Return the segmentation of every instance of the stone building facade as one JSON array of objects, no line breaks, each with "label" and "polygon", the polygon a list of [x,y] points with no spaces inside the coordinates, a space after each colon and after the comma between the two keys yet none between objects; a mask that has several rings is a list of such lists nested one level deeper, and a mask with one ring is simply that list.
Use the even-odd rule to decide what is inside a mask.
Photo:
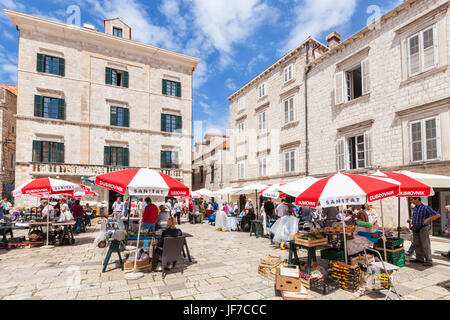
[{"label": "stone building facade", "polygon": [[[339,171],[353,173],[368,173],[378,169],[387,171],[402,170],[450,175],[450,71],[448,67],[450,38],[449,0],[406,0],[373,24],[366,27],[341,43],[339,34],[335,32],[326,37],[329,42],[325,53],[318,57],[314,56],[301,72],[307,83],[306,97],[300,98],[307,103],[301,106],[300,113],[307,118],[307,129],[304,121],[295,139],[283,134],[279,146],[291,143],[292,138],[304,146],[296,156],[299,168],[296,172],[297,177],[305,175],[324,177]],[[432,226],[435,234],[442,232],[446,221],[444,206],[450,199],[450,190],[435,190],[436,196],[427,199],[430,204],[444,215]],[[398,200],[393,198],[383,201],[386,226],[397,227]],[[230,125],[232,129],[238,129],[233,118],[238,95],[252,96],[252,92],[244,87],[230,97],[231,119]],[[404,226],[409,213],[407,199],[401,199],[401,220]],[[280,160],[274,159],[270,163],[271,171],[281,171],[283,165]],[[256,113],[250,113],[246,122],[255,127]],[[247,174],[252,181],[259,180],[254,171]],[[279,112],[280,102],[272,107]],[[275,182],[288,182],[282,177]],[[283,83],[278,81],[277,88],[281,88]],[[300,97],[306,92],[300,90]],[[255,152],[248,155],[255,158]]]},{"label": "stone building facade", "polygon": [[232,169],[232,165],[229,163],[230,155],[230,149],[229,136],[220,134],[206,133],[203,142],[196,142],[193,154],[192,169],[192,173],[193,191],[205,188],[212,191],[216,191],[229,185],[230,178],[229,173]]},{"label": "stone building facade", "polygon": [[[19,30],[17,129],[18,134],[17,145],[16,186],[31,178],[51,176],[79,182],[84,178],[129,167],[141,167],[159,170],[191,186],[192,95],[192,77],[199,59],[131,40],[131,28],[119,19],[104,20],[106,33],[93,30],[91,26],[77,27],[9,10],[4,11]],[[104,201],[115,197],[108,190],[96,188]]]},{"label": "stone building facade", "polygon": [[0,154],[0,195],[2,199],[6,197],[10,200],[12,188],[10,187],[14,185],[15,156],[16,130],[16,122],[15,118],[17,103],[17,87],[12,85],[0,84],[0,139],[1,143]]}]

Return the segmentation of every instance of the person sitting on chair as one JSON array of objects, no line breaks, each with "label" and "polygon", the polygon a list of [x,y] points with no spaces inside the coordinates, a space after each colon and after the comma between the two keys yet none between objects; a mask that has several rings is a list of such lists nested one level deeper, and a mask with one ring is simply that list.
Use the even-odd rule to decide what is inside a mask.
[{"label": "person sitting on chair", "polygon": [[249,230],[250,228],[251,221],[256,219],[256,216],[253,208],[249,208],[244,210],[246,211],[245,215],[242,217],[241,224],[241,230]]},{"label": "person sitting on chair", "polygon": [[[158,259],[162,257],[164,244],[164,239],[170,237],[177,237],[182,236],[182,232],[180,229],[176,228],[176,218],[172,216],[168,218],[167,223],[168,228],[162,232],[161,238],[160,238],[156,247],[155,248],[155,254],[157,255]],[[173,268],[176,265],[174,264],[171,266],[164,266],[169,269]],[[161,267],[159,266],[157,271],[161,271]]]}]

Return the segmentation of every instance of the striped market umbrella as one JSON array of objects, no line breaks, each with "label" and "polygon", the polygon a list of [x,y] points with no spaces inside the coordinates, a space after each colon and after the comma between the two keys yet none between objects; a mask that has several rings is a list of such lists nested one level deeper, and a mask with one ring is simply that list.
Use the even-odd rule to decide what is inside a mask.
[{"label": "striped market umbrella", "polygon": [[137,168],[135,169],[127,169],[96,176],[95,181],[96,185],[124,194],[128,191],[129,195],[167,196],[175,197],[178,196],[182,197],[189,196],[190,192],[188,187],[175,179],[163,173],[157,171],[145,168]]},{"label": "striped market umbrella", "polygon": [[[368,202],[371,202],[398,195],[400,191],[400,184],[394,180],[390,179],[380,179],[369,176],[348,174],[342,173],[338,173],[322,179],[314,183],[296,198],[296,204],[300,206],[317,207],[319,204],[323,207],[332,207],[352,205],[363,205]],[[345,231],[345,219],[342,219],[343,225],[343,230],[345,249],[345,259],[347,264],[346,232]],[[384,223],[383,224],[383,238],[385,258],[386,260],[386,253]],[[382,202],[380,202],[381,210],[381,216],[383,221]]]}]

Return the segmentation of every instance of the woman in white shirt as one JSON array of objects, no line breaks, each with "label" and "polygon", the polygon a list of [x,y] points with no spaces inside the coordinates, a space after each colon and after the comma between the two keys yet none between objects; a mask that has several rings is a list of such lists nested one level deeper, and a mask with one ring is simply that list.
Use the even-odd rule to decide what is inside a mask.
[{"label": "woman in white shirt", "polygon": [[372,204],[366,204],[365,206],[366,210],[369,220],[370,223],[375,226],[377,225],[377,213],[374,208]]}]

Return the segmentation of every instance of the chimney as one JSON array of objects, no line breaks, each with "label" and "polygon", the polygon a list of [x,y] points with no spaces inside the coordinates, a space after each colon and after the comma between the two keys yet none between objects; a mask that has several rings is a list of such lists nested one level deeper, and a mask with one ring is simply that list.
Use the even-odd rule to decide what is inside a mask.
[{"label": "chimney", "polygon": [[330,49],[340,44],[341,36],[338,32],[334,31],[332,32],[326,36],[326,41],[328,42],[328,46]]},{"label": "chimney", "polygon": [[83,27],[90,30],[94,30],[95,32],[95,27],[92,25],[88,24],[84,24]]}]

